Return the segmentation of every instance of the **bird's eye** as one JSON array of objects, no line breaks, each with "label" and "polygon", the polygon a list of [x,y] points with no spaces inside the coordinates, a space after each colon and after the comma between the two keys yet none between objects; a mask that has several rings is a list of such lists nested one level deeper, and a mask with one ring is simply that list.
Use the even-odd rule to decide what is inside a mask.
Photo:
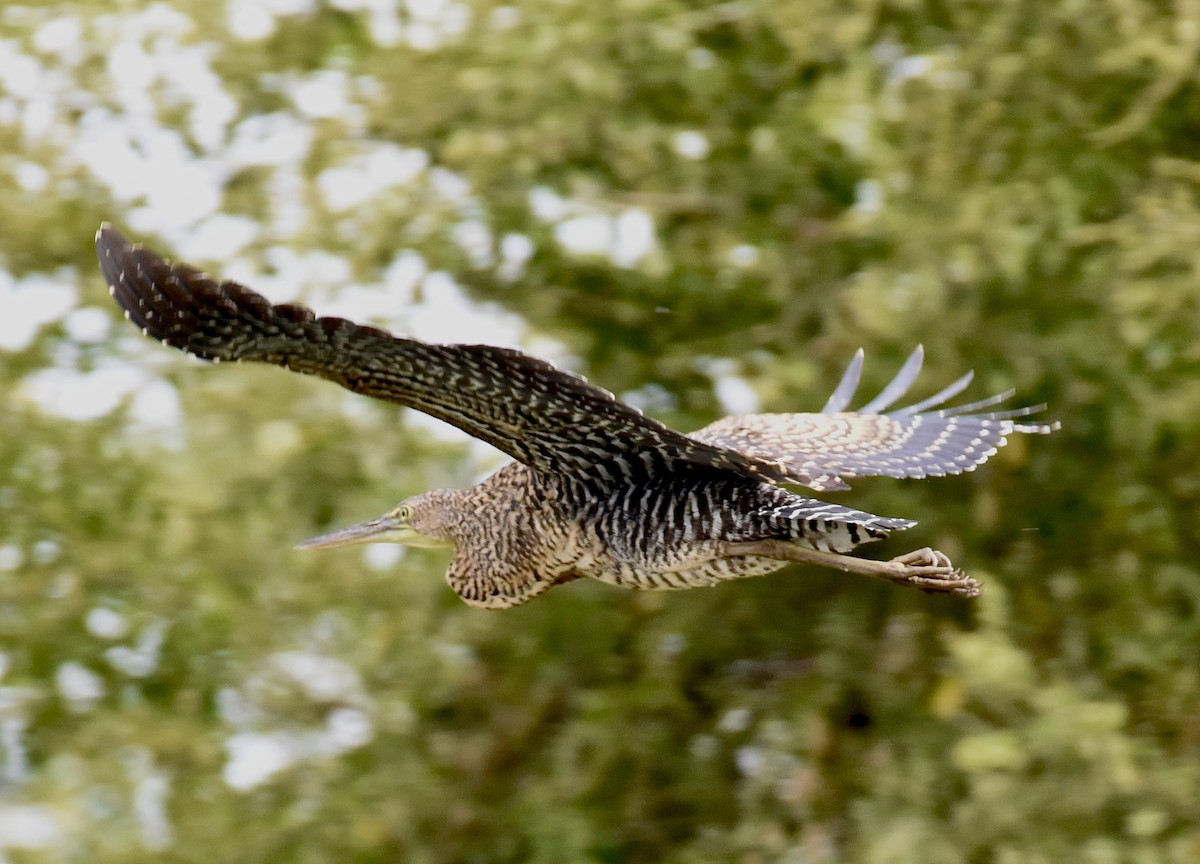
[{"label": "bird's eye", "polygon": [[401,505],[394,510],[394,515],[397,520],[406,522],[411,518],[412,508],[407,505]]}]

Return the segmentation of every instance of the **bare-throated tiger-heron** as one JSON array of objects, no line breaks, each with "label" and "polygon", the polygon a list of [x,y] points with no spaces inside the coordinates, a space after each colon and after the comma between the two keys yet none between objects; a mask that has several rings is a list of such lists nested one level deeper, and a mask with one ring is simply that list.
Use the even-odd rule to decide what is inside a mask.
[{"label": "bare-throated tiger-heron", "polygon": [[989,411],[1012,392],[955,407],[942,407],[967,387],[970,373],[926,400],[888,411],[917,378],[924,354],[919,346],[881,394],[854,412],[847,409],[859,383],[863,357],[860,349],[821,412],[728,416],[688,436],[675,431],[575,375],[517,351],[493,346],[428,344],[290,304],[275,305],[241,284],[217,281],[187,265],[173,264],[106,224],[97,233],[97,256],[114,298],[144,334],[202,359],[267,363],[328,379],[358,393],[405,405],[439,418],[500,449],[515,460],[472,488],[433,490],[414,496],[376,519],[305,541],[299,548],[314,549],[380,541],[455,548],[446,579],[470,605],[499,609],[524,603],[554,585],[582,576],[629,588],[682,589],[767,573],[795,560],[866,574],[931,591],[974,597],[980,587],[939,552],[925,548],[884,562],[847,555],[858,546],[915,524],[796,494],[787,485],[830,491],[848,488],[842,478],[868,476],[919,478],[968,472],[991,457],[1012,433],[1048,433],[1058,424],[1018,422],[1044,406]]}]

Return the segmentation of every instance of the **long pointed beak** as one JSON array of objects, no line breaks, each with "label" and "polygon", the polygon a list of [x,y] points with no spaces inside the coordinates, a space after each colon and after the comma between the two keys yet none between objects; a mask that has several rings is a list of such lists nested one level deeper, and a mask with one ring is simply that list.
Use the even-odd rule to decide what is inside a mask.
[{"label": "long pointed beak", "polygon": [[384,535],[396,530],[399,526],[398,521],[385,515],[375,519],[354,525],[306,540],[298,544],[294,548],[304,550],[332,548],[374,542]]}]

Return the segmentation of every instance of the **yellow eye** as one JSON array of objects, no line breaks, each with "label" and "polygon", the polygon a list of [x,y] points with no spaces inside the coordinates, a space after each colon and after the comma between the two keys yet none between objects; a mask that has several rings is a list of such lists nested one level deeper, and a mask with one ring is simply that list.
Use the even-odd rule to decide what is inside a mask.
[{"label": "yellow eye", "polygon": [[408,505],[400,505],[393,513],[394,518],[400,521],[406,522],[411,518],[412,512],[412,508]]}]

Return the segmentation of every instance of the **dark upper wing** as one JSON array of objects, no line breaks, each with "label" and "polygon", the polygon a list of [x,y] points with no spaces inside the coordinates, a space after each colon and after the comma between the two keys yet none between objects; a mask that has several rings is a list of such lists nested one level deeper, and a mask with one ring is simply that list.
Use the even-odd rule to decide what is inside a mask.
[{"label": "dark upper wing", "polygon": [[693,439],[782,464],[797,481],[816,489],[848,488],[840,476],[883,476],[917,478],[969,472],[992,456],[1011,433],[1050,433],[1058,424],[1027,424],[1014,421],[1043,409],[1044,405],[976,414],[1013,396],[1009,392],[961,406],[936,409],[963,391],[973,378],[970,372],[933,396],[909,406],[881,414],[907,391],[921,370],[924,349],[918,346],[898,374],[875,399],[855,412],[844,412],[858,387],[864,355],[860,348],[821,413],[763,414],[726,417],[692,434]]},{"label": "dark upper wing", "polygon": [[265,362],[328,379],[356,392],[413,407],[456,426],[538,470],[563,473],[596,482],[685,462],[788,483],[789,474],[773,463],[689,438],[646,416],[583,379],[514,350],[482,345],[437,345],[396,337],[381,329],[334,317],[317,317],[309,308],[293,305],[274,305],[252,290],[232,282],[219,283],[187,265],[172,265],[155,253],[131,242],[107,223],[97,233],[97,253],[104,276],[127,317],[150,337],[205,359]]}]

